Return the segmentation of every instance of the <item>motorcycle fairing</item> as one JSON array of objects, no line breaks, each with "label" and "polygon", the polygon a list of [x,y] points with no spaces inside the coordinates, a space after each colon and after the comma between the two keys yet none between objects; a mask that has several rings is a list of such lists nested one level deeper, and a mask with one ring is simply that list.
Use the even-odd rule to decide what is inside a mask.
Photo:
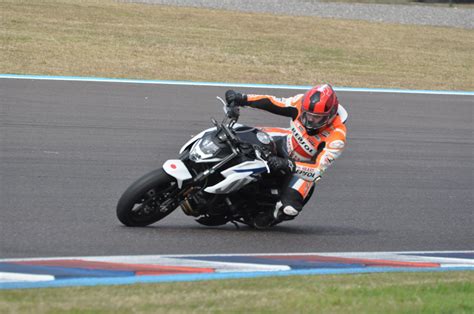
[{"label": "motorcycle fairing", "polygon": [[263,173],[267,171],[267,167],[265,162],[260,160],[255,160],[253,161],[247,161],[227,169],[221,172],[225,179],[214,185],[204,189],[205,192],[215,194],[228,194],[236,191],[240,189],[244,186],[251,182],[256,181],[255,174]]},{"label": "motorcycle fairing", "polygon": [[[199,139],[203,137],[204,134],[209,132],[214,131],[218,128],[215,127],[214,127],[204,130],[198,134],[193,137],[182,146],[179,152],[181,155],[188,147]],[[237,123],[233,125],[234,130],[235,128],[243,126],[243,125]]]},{"label": "motorcycle fairing", "polygon": [[199,145],[202,140],[202,138],[195,141],[190,150],[191,153],[197,153],[198,157],[197,159],[193,159],[191,155],[191,160],[196,163],[202,163],[217,162],[222,160],[222,158],[210,158],[214,156],[211,154],[206,154],[201,150]]},{"label": "motorcycle fairing", "polygon": [[168,174],[173,177],[177,180],[178,188],[182,188],[183,181],[193,178],[189,171],[185,165],[181,160],[177,159],[171,159],[166,161],[163,165],[163,170]]}]

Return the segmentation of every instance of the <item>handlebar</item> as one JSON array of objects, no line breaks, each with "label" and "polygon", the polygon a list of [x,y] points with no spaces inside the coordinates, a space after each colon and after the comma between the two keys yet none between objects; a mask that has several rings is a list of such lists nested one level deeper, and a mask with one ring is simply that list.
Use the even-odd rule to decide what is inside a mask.
[{"label": "handlebar", "polygon": [[[220,96],[215,97],[223,104],[223,109],[225,113],[225,117],[220,126],[226,135],[227,139],[230,143],[234,153],[239,150],[238,144],[240,141],[229,128],[233,126],[238,120],[240,115],[240,107],[232,103],[228,104]],[[256,145],[252,145],[253,150],[256,154],[258,158],[260,158],[265,161],[273,154],[270,151],[260,146]],[[231,120],[227,124],[227,119]],[[216,127],[218,125],[215,123]]]},{"label": "handlebar", "polygon": [[[223,130],[227,137],[232,143],[236,143],[240,141],[238,139],[234,134],[228,127],[225,123],[222,123],[221,126],[222,130]],[[229,125],[231,125],[230,122]],[[232,124],[232,121],[231,122]]]},{"label": "handlebar", "polygon": [[240,115],[240,108],[237,106],[233,104],[229,104],[231,105],[226,106],[226,114],[228,118],[236,122],[238,119]]},{"label": "handlebar", "polygon": [[[227,104],[223,99],[218,96],[216,97],[223,105],[223,109],[225,113],[226,117],[232,121],[237,122],[240,115],[240,108],[233,103]],[[225,120],[222,122],[225,123]]]}]

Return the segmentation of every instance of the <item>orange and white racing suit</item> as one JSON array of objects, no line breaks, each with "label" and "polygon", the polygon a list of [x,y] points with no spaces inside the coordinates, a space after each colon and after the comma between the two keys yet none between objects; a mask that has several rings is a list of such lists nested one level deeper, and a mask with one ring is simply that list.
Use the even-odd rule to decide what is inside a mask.
[{"label": "orange and white racing suit", "polygon": [[278,148],[278,155],[291,159],[295,164],[295,171],[283,181],[281,201],[283,206],[290,205],[298,211],[302,210],[304,204],[308,201],[315,183],[320,179],[323,173],[334,160],[340,156],[346,144],[346,129],[345,122],[347,118],[347,111],[339,104],[338,113],[332,123],[315,135],[309,135],[299,119],[302,103],[303,93],[289,98],[278,98],[267,95],[247,95],[247,102],[246,106],[261,109],[279,115],[291,117],[290,129],[280,128],[262,127],[261,129],[269,134],[276,141]]}]

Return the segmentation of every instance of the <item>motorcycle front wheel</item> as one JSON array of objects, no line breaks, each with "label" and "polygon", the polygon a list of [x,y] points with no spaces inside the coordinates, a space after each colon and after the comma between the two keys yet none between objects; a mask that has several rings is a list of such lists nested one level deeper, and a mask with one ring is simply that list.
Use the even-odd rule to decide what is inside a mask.
[{"label": "motorcycle front wheel", "polygon": [[117,205],[116,212],[118,218],[125,226],[136,227],[141,227],[149,225],[163,219],[175,209],[168,209],[163,207],[162,204],[177,187],[175,179],[167,174],[163,169],[157,169],[145,175],[132,184],[122,195]]}]

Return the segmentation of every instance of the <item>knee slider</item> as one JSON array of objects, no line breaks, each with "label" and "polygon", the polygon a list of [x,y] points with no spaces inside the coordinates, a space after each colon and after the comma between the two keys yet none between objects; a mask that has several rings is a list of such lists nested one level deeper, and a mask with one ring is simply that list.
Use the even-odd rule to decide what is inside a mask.
[{"label": "knee slider", "polygon": [[282,211],[283,213],[284,214],[288,216],[295,217],[299,214],[299,211],[292,206],[290,205],[288,205],[284,207]]}]

